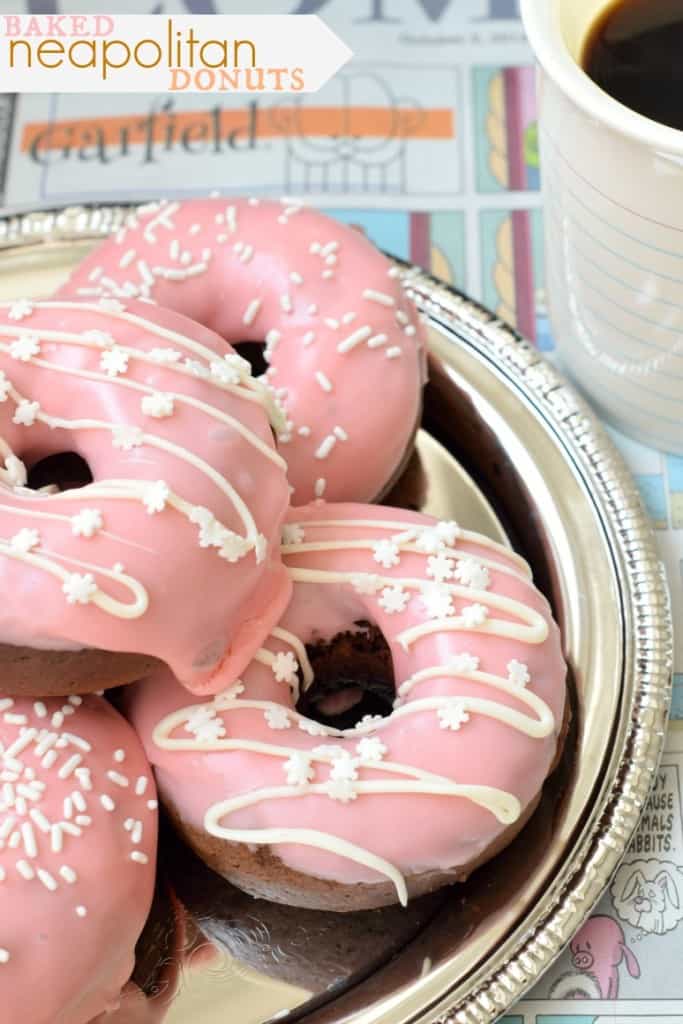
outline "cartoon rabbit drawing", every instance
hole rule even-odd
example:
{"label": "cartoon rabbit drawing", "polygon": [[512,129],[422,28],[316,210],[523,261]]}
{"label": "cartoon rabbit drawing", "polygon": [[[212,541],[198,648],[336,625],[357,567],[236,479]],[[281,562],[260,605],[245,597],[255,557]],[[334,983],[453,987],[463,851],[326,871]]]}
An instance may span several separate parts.
{"label": "cartoon rabbit drawing", "polygon": [[622,865],[611,886],[611,891],[615,908],[620,919],[643,932],[654,935],[662,935],[675,928],[683,916],[683,911],[677,878],[678,870],[673,863],[653,861],[637,861],[629,865]]}

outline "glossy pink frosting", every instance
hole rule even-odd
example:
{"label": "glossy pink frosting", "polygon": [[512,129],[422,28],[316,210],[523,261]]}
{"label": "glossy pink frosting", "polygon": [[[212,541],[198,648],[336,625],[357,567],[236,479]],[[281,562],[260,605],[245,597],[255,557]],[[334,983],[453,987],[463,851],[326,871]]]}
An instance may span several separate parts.
{"label": "glossy pink frosting", "polygon": [[[284,461],[276,454],[267,410],[273,405],[267,391],[249,376],[247,365],[207,328],[148,303],[49,302],[1,304],[0,315],[0,467],[0,642],[46,649],[88,647],[153,655],[169,664],[188,687],[198,692],[211,691],[211,677],[223,659],[227,672],[240,672],[286,605],[291,587],[278,553],[280,526],[289,501]],[[57,495],[22,488],[24,470],[48,455],[73,451],[89,464],[94,484]]]}
{"label": "glossy pink frosting", "polygon": [[289,422],[283,446],[297,505],[313,499],[368,501],[377,498],[400,466],[418,420],[425,369],[424,338],[415,308],[405,294],[389,261],[359,232],[334,221],[319,212],[284,201],[206,199],[150,205],[130,219],[130,226],[96,248],[78,267],[60,294],[81,297],[136,295],[149,298],[211,327],[229,342],[266,341],[269,380],[285,406]]}
{"label": "glossy pink frosting", "polygon": [[[390,647],[400,701],[392,715],[339,735],[294,714],[291,641],[271,635],[263,647],[277,660],[271,665],[255,660],[234,686],[212,703],[187,705],[187,694],[165,673],[130,689],[128,711],[153,765],[162,797],[192,826],[207,826],[217,804],[269,793],[217,820],[225,829],[243,831],[242,842],[260,843],[262,830],[313,830],[351,843],[394,866],[404,877],[469,864],[489,848],[535,799],[555,757],[565,709],[565,669],[559,633],[546,600],[534,586],[527,565],[506,548],[415,513],[375,506],[317,504],[291,510],[285,531],[284,560],[295,580],[292,600],[278,626],[306,643],[329,638],[365,619],[378,625]],[[382,873],[339,852],[292,840],[268,843],[287,866],[301,872],[346,884],[379,881]],[[399,791],[413,770],[440,778],[448,786],[489,787],[502,794],[503,818],[462,793]],[[504,719],[510,712],[520,714],[532,729],[539,718],[538,735],[528,735]],[[266,745],[268,749],[225,749],[235,740]],[[398,783],[392,792],[367,791],[366,783]],[[421,671],[432,668],[433,676],[399,688]],[[408,630],[428,630],[413,639]],[[401,765],[403,774],[386,767]],[[321,541],[328,550],[313,550]]]}
{"label": "glossy pink frosting", "polygon": [[127,722],[101,697],[40,700],[1,700],[0,727],[2,791],[0,805],[0,896],[3,911],[0,926],[0,986],[3,1021],[36,1024],[83,1024],[119,1002],[120,992],[132,974],[135,947],[151,905],[155,872],[158,816],[155,784],[141,745]]}

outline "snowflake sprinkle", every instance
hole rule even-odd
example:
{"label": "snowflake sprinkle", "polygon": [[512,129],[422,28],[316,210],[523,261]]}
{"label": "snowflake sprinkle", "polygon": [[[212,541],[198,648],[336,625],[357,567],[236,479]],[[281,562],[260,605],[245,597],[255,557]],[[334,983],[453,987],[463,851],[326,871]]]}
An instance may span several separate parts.
{"label": "snowflake sprinkle", "polygon": [[488,569],[473,558],[469,558],[458,561],[455,573],[455,577],[464,585],[480,590],[486,590],[490,585],[490,575]]}
{"label": "snowflake sprinkle", "polygon": [[443,619],[448,618],[454,614],[454,608],[452,594],[445,586],[436,583],[424,586],[420,597],[420,601],[428,617],[432,619]]}
{"label": "snowflake sprinkle", "polygon": [[106,372],[108,376],[113,377],[127,372],[129,359],[128,353],[117,347],[112,347],[103,352],[100,359],[100,366],[102,370]]}
{"label": "snowflake sprinkle", "polygon": [[10,344],[9,352],[12,357],[17,360],[25,363],[29,362],[31,358],[40,354],[40,342],[38,336],[26,334]]}
{"label": "snowflake sprinkle", "polygon": [[285,524],[282,529],[282,544],[285,545],[297,544],[303,542],[305,535],[304,529],[299,524],[293,523],[295,524]]}
{"label": "snowflake sprinkle", "polygon": [[180,351],[169,348],[154,348],[148,352],[149,358],[155,362],[162,364],[172,364],[178,362],[182,359],[182,354]]}
{"label": "snowflake sprinkle", "polygon": [[457,673],[468,674],[478,670],[480,662],[479,658],[467,653],[461,653],[452,658],[449,664],[450,669]]}
{"label": "snowflake sprinkle", "polygon": [[357,795],[356,789],[352,781],[341,779],[334,779],[330,778],[326,785],[326,790],[327,794],[331,799],[343,803],[347,803],[356,799]]}
{"label": "snowflake sprinkle", "polygon": [[298,677],[299,663],[290,650],[286,652],[278,652],[274,657],[271,667],[276,680],[279,682],[284,682],[292,686],[296,684]]}
{"label": "snowflake sprinkle", "polygon": [[103,518],[101,512],[96,509],[83,509],[71,518],[71,528],[74,536],[81,536],[89,539],[96,535],[103,527]]}
{"label": "snowflake sprinkle", "polygon": [[358,761],[350,756],[348,752],[344,750],[333,759],[329,777],[331,780],[354,781],[358,780]]}
{"label": "snowflake sprinkle", "polygon": [[11,304],[7,315],[11,320],[18,321],[23,319],[29,316],[33,313],[34,309],[33,303],[26,299],[19,299]]}
{"label": "snowflake sprinkle", "polygon": [[461,530],[458,524],[454,521],[440,521],[435,528],[437,534],[443,543],[449,547],[453,547],[458,539],[461,535]]}
{"label": "snowflake sprinkle", "polygon": [[16,553],[26,554],[40,545],[41,541],[40,534],[36,529],[23,528],[10,539],[10,546]]}
{"label": "snowflake sprinkle", "polygon": [[171,492],[167,484],[163,481],[156,481],[146,487],[143,498],[143,503],[148,513],[152,515],[163,511],[171,495]]}
{"label": "snowflake sprinkle", "polygon": [[379,599],[379,604],[387,614],[402,613],[405,609],[410,598],[410,593],[399,585],[384,588]]}
{"label": "snowflake sprinkle", "polygon": [[467,723],[470,717],[462,701],[454,700],[445,707],[438,709],[438,714],[441,729],[449,729],[453,731],[458,731],[462,725]]}
{"label": "snowflake sprinkle", "polygon": [[143,431],[139,428],[134,426],[120,425],[112,428],[112,442],[114,447],[125,451],[129,451],[136,447],[140,447],[143,443],[144,439]]}
{"label": "snowflake sprinkle", "polygon": [[185,730],[195,736],[200,743],[214,743],[226,736],[226,731],[223,721],[217,716],[215,707],[205,704],[194,707],[190,713],[185,724]]}
{"label": "snowflake sprinkle", "polygon": [[63,585],[62,589],[66,597],[69,604],[79,604],[84,605],[89,604],[98,589],[93,575],[89,573],[83,574],[73,573],[68,576]]}
{"label": "snowflake sprinkle", "polygon": [[166,418],[172,416],[174,412],[174,400],[172,395],[159,392],[153,394],[144,396],[141,402],[141,406],[143,414],[159,419]]}
{"label": "snowflake sprinkle", "polygon": [[376,737],[363,737],[359,742],[356,747],[357,752],[362,761],[372,763],[381,761],[387,753],[387,748],[380,738]]}
{"label": "snowflake sprinkle", "polygon": [[383,588],[382,578],[374,574],[358,573],[351,576],[351,583],[355,591],[361,595],[373,595]]}
{"label": "snowflake sprinkle", "polygon": [[284,730],[291,728],[291,721],[288,713],[286,709],[278,705],[274,705],[265,711],[264,715],[266,722],[271,729],[276,730]]}
{"label": "snowflake sprinkle", "polygon": [[530,673],[527,665],[514,659],[507,664],[508,676],[509,682],[516,686],[525,687],[530,681]]}
{"label": "snowflake sprinkle", "polygon": [[454,574],[455,563],[453,559],[447,557],[444,553],[428,557],[426,574],[438,582],[445,582],[453,578]]}
{"label": "snowflake sprinkle", "polygon": [[381,540],[373,545],[373,556],[374,560],[387,569],[397,566],[400,562],[400,553],[398,545],[394,542],[390,540]]}
{"label": "snowflake sprinkle", "polygon": [[488,609],[480,603],[464,607],[461,612],[461,617],[466,628],[477,628],[482,626],[485,622],[488,616]]}
{"label": "snowflake sprinkle", "polygon": [[315,773],[314,767],[309,756],[305,753],[300,751],[295,751],[283,765],[288,785],[301,786],[305,785],[313,780]]}
{"label": "snowflake sprinkle", "polygon": [[40,405],[38,401],[31,402],[27,400],[21,400],[17,406],[12,422],[17,425],[28,426],[32,426],[35,422],[40,410]]}

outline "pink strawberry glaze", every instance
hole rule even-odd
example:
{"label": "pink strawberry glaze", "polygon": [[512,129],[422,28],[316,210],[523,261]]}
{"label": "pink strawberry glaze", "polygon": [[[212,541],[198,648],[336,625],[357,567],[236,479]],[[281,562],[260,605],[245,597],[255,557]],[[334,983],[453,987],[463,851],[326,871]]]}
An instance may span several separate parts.
{"label": "pink strawberry glaze", "polygon": [[[3,1021],[26,1021],[32,1024],[83,1024],[118,1002],[121,990],[132,974],[135,947],[151,905],[155,872],[158,814],[153,776],[140,744],[127,722],[105,701],[93,695],[76,704],[54,699],[34,703],[27,699],[3,702],[0,723],[2,776],[19,775],[19,781],[10,783],[17,801],[8,806],[5,786],[0,812],[0,851],[2,915],[0,946],[8,957],[0,966]],[[51,746],[57,757],[51,767],[45,767],[41,737],[51,732],[65,744]],[[12,748],[27,730],[36,734],[24,749],[12,755]],[[61,833],[61,849],[54,850],[54,826]],[[16,865],[28,866],[34,877],[27,880]],[[106,811],[101,796],[114,800],[115,808]],[[26,790],[44,784],[45,788],[31,798]],[[81,763],[69,772],[69,761],[80,754]],[[127,785],[116,784],[107,774],[114,771]],[[135,823],[136,834],[124,824],[130,819]],[[13,715],[24,716],[24,725],[11,719]],[[64,822],[80,834],[61,829]],[[25,807],[20,805],[20,793],[25,793]],[[146,779],[144,795],[139,780]]]}
{"label": "pink strawberry glaze", "polygon": [[[51,454],[75,450],[89,463],[94,484],[51,496],[10,485],[19,478],[0,471],[0,554],[0,642],[46,649],[88,647],[151,654],[168,663],[189,688],[203,692],[211,689],[211,676],[223,659],[226,671],[239,673],[286,604],[291,586],[278,558],[280,527],[289,499],[284,463],[275,452],[265,402],[249,400],[267,394],[251,377],[244,377],[239,387],[227,390],[208,374],[209,363],[230,370],[225,343],[205,327],[148,303],[126,302],[124,312],[108,311],[93,303],[61,301],[0,306],[0,436],[10,448],[0,452],[0,467],[9,450],[29,466]],[[48,558],[65,572],[90,575],[101,590],[127,605],[136,599],[121,579],[102,574],[117,564],[146,591],[149,603],[146,611],[112,613],[94,603],[68,603],[63,580],[36,563],[12,556],[12,540],[23,530],[39,531],[31,557]],[[221,539],[204,538],[189,509],[208,509],[212,518],[206,532],[226,527],[237,545],[248,532],[224,486],[233,487],[250,511],[262,550],[244,550],[234,562],[220,556]],[[187,505],[184,513],[168,503],[159,511],[148,511],[144,500],[149,486],[161,481]],[[40,403],[40,414],[70,421],[65,427],[37,420],[32,425],[16,424],[18,396]],[[100,513],[102,527],[91,536],[75,535],[71,520],[84,509]],[[128,450],[115,446],[114,426],[136,427],[145,432],[143,443]],[[144,412],[141,402],[175,395],[172,414],[160,417]],[[109,378],[101,363],[125,349],[130,352],[127,369]],[[115,339],[115,348],[78,344],[84,332],[104,332]],[[27,334],[38,339],[41,352],[22,361],[13,345],[26,343]],[[182,359],[171,365],[148,360],[154,349],[181,352]],[[102,487],[113,481],[127,481],[125,497],[103,496]],[[178,370],[189,357],[200,376]],[[238,431],[247,428],[265,452]],[[65,332],[67,340],[50,340],[50,332]],[[201,343],[200,353],[187,347]],[[93,430],[85,421],[101,424]]]}
{"label": "pink strawberry glaze", "polygon": [[[142,295],[207,325],[231,343],[267,340],[268,380],[279,392],[290,421],[284,452],[298,505],[313,499],[370,501],[380,494],[400,466],[418,420],[425,366],[423,333],[415,310],[392,273],[391,264],[362,234],[319,213],[285,202],[209,199],[150,206],[136,216],[126,230],[101,244],[84,260],[61,291],[61,296]],[[361,330],[362,341],[345,353],[338,347]],[[379,292],[381,300],[365,297],[369,292]],[[185,252],[189,261],[186,269],[180,260]]]}
{"label": "pink strawberry glaze", "polygon": [[[480,659],[478,670],[505,678],[513,661],[528,667],[527,691],[543,701],[551,714],[547,734],[534,739],[506,723],[473,711],[458,731],[442,727],[436,709],[393,715],[354,733],[310,736],[290,714],[284,728],[272,729],[262,710],[239,706],[239,700],[271,701],[291,710],[295,704],[289,688],[267,665],[254,661],[241,678],[245,688],[228,711],[217,700],[208,716],[223,722],[228,739],[243,739],[288,748],[290,756],[326,744],[355,759],[360,736],[376,737],[387,747],[383,761],[425,770],[460,784],[495,787],[519,799],[521,814],[536,796],[555,757],[565,704],[565,668],[558,631],[546,600],[533,585],[527,565],[506,549],[471,535],[439,550],[457,569],[466,558],[492,560],[487,589],[466,589],[454,596],[455,615],[467,606],[508,597],[523,604],[540,632],[533,643],[468,628],[452,632],[441,627],[404,649],[398,635],[429,620],[415,588],[404,612],[387,613],[378,602],[383,592],[363,596],[350,582],[295,582],[293,598],[279,625],[306,643],[337,634],[362,619],[376,623],[390,644],[397,686],[425,667],[446,665],[463,652]],[[293,787],[291,798],[262,799],[219,820],[226,829],[252,830],[244,842],[258,842],[258,829],[312,829],[346,840],[386,860],[405,876],[469,864],[493,843],[509,825],[465,796],[358,792],[346,804],[323,793]],[[189,824],[201,827],[213,806],[267,787],[286,785],[285,754],[220,749],[220,742],[198,743],[182,719],[169,729],[161,720],[187,705],[187,694],[164,672],[128,690],[128,712],[153,765],[162,798]],[[387,540],[409,527],[429,528],[426,536],[433,537],[434,520],[406,511],[373,506],[319,504],[291,510],[284,536],[292,542],[303,528],[304,544],[319,541]],[[399,564],[384,569],[371,550],[296,551],[296,544],[282,548],[288,569],[349,574],[382,574],[385,589],[405,578],[429,585],[430,554],[399,548]],[[378,871],[315,845],[285,842],[276,844],[276,853],[291,869],[346,884],[379,881]],[[404,698],[404,708],[416,701],[434,697],[482,698],[537,717],[519,698],[463,675],[437,674],[417,684]],[[356,769],[360,781],[396,779],[365,764]],[[489,615],[504,624],[496,630],[516,630],[517,615],[496,609]],[[292,652],[293,646],[271,635],[264,647],[273,652]],[[329,766],[316,760],[314,782],[329,782]],[[195,749],[163,749],[164,737],[187,742]],[[350,520],[364,520],[376,525],[350,526]],[[382,521],[400,524],[400,528],[382,529]]]}

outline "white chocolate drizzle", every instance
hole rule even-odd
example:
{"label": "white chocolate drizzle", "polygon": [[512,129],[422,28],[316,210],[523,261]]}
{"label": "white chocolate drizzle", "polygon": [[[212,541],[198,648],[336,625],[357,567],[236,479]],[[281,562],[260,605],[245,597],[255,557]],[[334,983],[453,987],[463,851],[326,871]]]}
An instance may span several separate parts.
{"label": "white chocolate drizzle", "polygon": [[[299,844],[330,852],[368,867],[392,881],[401,904],[407,902],[406,880],[397,867],[372,852],[329,833],[307,828],[234,829],[226,821],[232,814],[259,803],[319,794],[345,804],[367,794],[422,794],[463,798],[487,810],[503,825],[512,825],[523,810],[516,796],[492,787],[464,783],[406,764],[393,762],[383,736],[395,721],[415,715],[435,714],[440,728],[456,734],[475,716],[487,717],[536,741],[548,738],[557,728],[552,709],[533,690],[528,666],[514,658],[508,664],[506,677],[480,668],[479,658],[460,651],[448,664],[421,666],[397,687],[393,712],[387,717],[363,718],[353,729],[337,730],[305,718],[294,709],[300,682],[305,690],[313,683],[313,673],[302,639],[280,628],[271,636],[292,651],[261,649],[254,660],[274,670],[275,677],[290,687],[290,701],[251,700],[242,681],[205,703],[182,708],[166,716],[153,731],[153,743],[167,751],[245,751],[282,760],[286,784],[255,789],[209,807],[203,824],[209,833],[226,841],[256,845]],[[491,591],[491,573],[512,575],[521,585],[532,587],[530,571],[525,561],[503,546],[446,522],[429,529],[404,522],[361,520],[318,520],[287,524],[283,532],[282,555],[302,557],[308,554],[348,550],[372,552],[371,560],[395,569],[404,553],[424,556],[425,577],[335,571],[287,565],[294,582],[349,587],[367,597],[369,618],[372,598],[378,598],[387,614],[404,611],[409,602],[423,601],[432,587],[440,602],[471,601],[457,614],[429,621],[430,601],[422,604],[425,621],[390,638],[407,649],[433,632],[474,631],[512,638],[523,645],[539,645],[549,636],[547,620],[527,604]],[[292,728],[335,742],[310,749],[240,737],[240,712],[262,713],[269,727],[284,736]],[[424,682],[468,679],[490,691],[490,697],[467,695],[421,696],[416,692]],[[307,531],[326,527],[375,532],[375,536],[354,541],[305,541]],[[485,558],[458,551],[458,541],[465,541],[488,553]],[[466,583],[436,582],[427,573],[459,575]],[[515,706],[495,700],[498,693],[514,700]],[[498,609],[506,618],[493,618],[489,613]]]}

